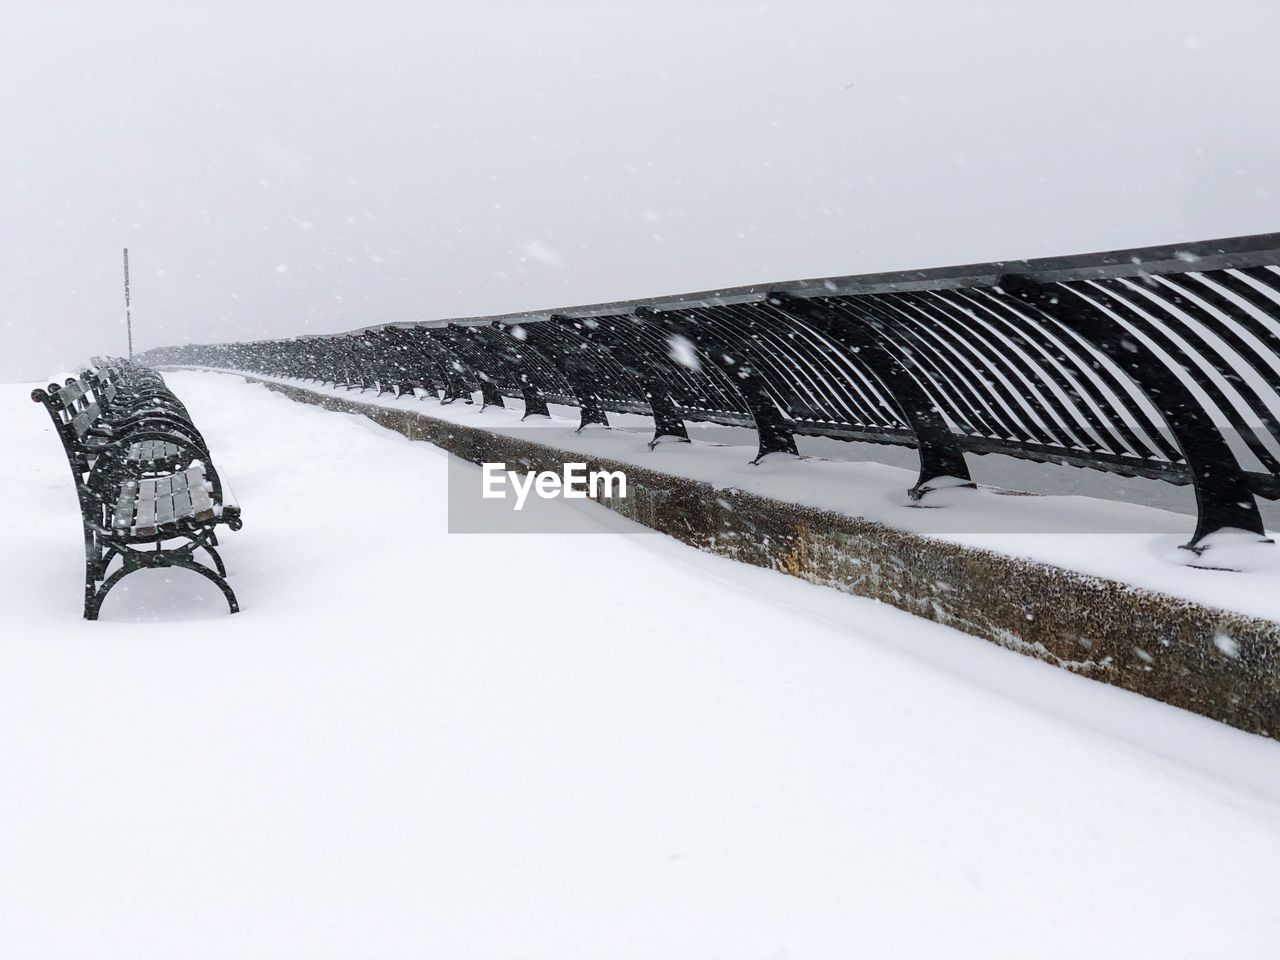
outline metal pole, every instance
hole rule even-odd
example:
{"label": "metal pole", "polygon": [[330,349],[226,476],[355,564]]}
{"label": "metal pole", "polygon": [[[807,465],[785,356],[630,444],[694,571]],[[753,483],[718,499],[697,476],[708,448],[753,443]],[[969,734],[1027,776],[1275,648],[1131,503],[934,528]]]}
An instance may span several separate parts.
{"label": "metal pole", "polygon": [[133,357],[133,349],[131,320],[130,297],[129,264],[128,249],[124,248],[123,255],[124,277],[124,288],[126,311],[126,320],[128,343],[128,356],[131,361]]}

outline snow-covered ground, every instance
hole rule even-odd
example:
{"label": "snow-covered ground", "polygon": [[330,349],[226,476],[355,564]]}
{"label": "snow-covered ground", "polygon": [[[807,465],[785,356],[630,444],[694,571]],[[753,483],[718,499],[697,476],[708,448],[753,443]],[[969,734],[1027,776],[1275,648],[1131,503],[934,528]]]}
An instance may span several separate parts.
{"label": "snow-covered ground", "polygon": [[0,954],[15,957],[524,957],[569,958],[962,957],[1274,957],[1280,934],[1280,746],[1016,655],[892,609],[706,555],[659,536],[627,536],[629,523],[593,504],[542,504],[615,529],[617,536],[447,536],[445,454],[355,418],[324,412],[219,374],[173,373],[168,379],[192,410],[244,510],[245,530],[225,536],[224,554],[245,612],[230,618],[211,586],[181,571],[138,574],[107,600],[100,623],[79,621],[80,543],[74,497],[59,445],[25,387],[0,387],[0,481],[8,507],[0,531]]}

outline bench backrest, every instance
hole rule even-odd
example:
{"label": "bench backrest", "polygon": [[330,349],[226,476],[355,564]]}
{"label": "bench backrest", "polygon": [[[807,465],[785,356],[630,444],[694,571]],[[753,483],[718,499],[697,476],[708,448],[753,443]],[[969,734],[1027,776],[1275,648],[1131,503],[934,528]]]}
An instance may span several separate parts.
{"label": "bench backrest", "polygon": [[110,408],[120,389],[119,384],[119,369],[95,357],[93,365],[81,371],[81,380],[104,408]]}
{"label": "bench backrest", "polygon": [[94,397],[84,380],[69,379],[61,386],[49,384],[49,399],[52,406],[51,412],[55,413],[57,422],[64,431],[69,430],[72,437],[77,441],[83,440],[84,436],[103,417],[101,405]]}
{"label": "bench backrest", "polygon": [[77,441],[82,441],[86,434],[101,418],[101,412],[98,404],[94,401],[72,417],[70,423],[71,428]]}
{"label": "bench backrest", "polygon": [[95,402],[85,403],[83,392],[50,383],[48,390],[36,389],[30,394],[33,400],[42,404],[48,413],[62,444],[75,481],[78,495],[83,501],[86,492],[83,487],[91,466],[88,449],[83,441],[87,433],[100,418],[100,410]]}

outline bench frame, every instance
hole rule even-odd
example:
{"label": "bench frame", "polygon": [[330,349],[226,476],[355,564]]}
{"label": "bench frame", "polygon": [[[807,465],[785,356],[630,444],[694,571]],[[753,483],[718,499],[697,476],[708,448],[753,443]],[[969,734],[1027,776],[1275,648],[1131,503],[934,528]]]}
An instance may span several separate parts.
{"label": "bench frame", "polygon": [[[104,419],[96,396],[90,401],[83,381],[69,380],[62,388],[56,384],[31,392],[32,400],[45,406],[62,443],[73,477],[82,516],[85,556],[84,619],[96,620],[106,596],[122,579],[139,570],[174,566],[193,571],[214,583],[226,599],[231,614],[239,611],[238,601],[226,578],[226,568],[217,550],[216,527],[224,523],[236,531],[242,526],[238,507],[223,504],[221,485],[202,441],[193,442],[189,431],[181,429],[184,419],[167,423],[163,417],[144,416],[116,437],[108,430],[95,431],[93,426]],[[151,483],[151,498],[186,494],[192,509],[181,516],[158,517],[149,526],[134,525],[133,504],[126,494]],[[180,467],[173,462],[129,461],[126,455],[130,444],[155,439],[178,446],[186,454]],[[213,560],[213,568],[194,558],[195,551],[202,550]],[[175,476],[182,478],[179,490],[172,491]]]}

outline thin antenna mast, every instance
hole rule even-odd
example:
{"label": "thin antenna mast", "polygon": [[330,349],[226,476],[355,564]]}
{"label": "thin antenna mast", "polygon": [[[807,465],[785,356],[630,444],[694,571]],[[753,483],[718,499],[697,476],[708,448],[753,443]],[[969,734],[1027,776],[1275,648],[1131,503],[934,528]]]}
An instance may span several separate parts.
{"label": "thin antenna mast", "polygon": [[124,288],[126,312],[126,320],[128,343],[128,356],[131,361],[133,357],[133,349],[131,319],[130,294],[129,265],[128,249],[124,248],[123,255],[124,277]]}

